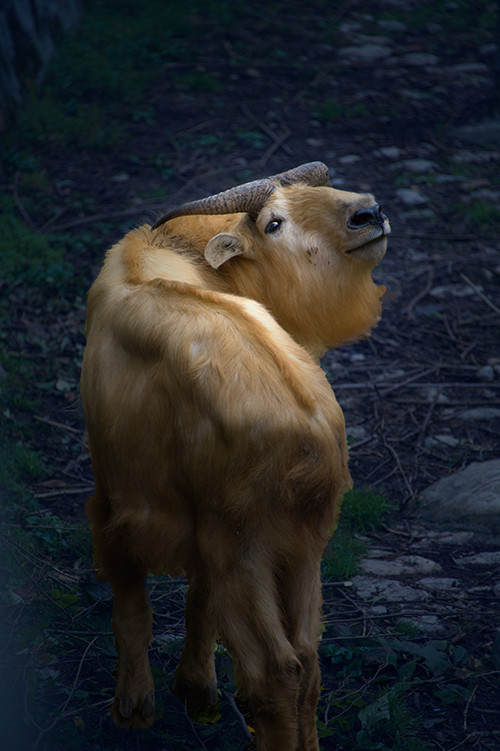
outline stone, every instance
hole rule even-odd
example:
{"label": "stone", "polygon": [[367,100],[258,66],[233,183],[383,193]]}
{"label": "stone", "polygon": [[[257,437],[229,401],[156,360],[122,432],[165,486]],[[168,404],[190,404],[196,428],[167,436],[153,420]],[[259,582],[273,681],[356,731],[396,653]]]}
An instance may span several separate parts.
{"label": "stone", "polygon": [[453,133],[460,140],[479,145],[484,148],[486,146],[492,146],[497,147],[500,142],[500,117],[493,119],[489,119],[473,125],[462,126],[454,129]]}
{"label": "stone", "polygon": [[352,582],[358,596],[365,600],[369,600],[373,602],[379,600],[390,602],[428,601],[432,597],[429,593],[423,589],[407,586],[394,579],[382,579],[365,576],[357,576],[352,578]]}
{"label": "stone", "polygon": [[474,538],[474,533],[470,531],[447,532],[443,532],[433,529],[425,529],[425,536],[419,541],[414,541],[414,546],[421,547],[427,549],[443,545],[451,545],[453,546],[469,544]]}
{"label": "stone", "polygon": [[438,616],[432,615],[424,615],[422,616],[418,616],[414,618],[401,618],[399,622],[407,624],[419,630],[419,631],[434,634],[443,633],[446,629],[444,625],[440,623]]}
{"label": "stone", "polygon": [[469,62],[467,63],[460,63],[445,67],[443,71],[446,74],[453,76],[464,74],[467,75],[479,75],[490,76],[490,69],[486,64],[479,62]]}
{"label": "stone", "polygon": [[450,529],[459,529],[471,530],[484,535],[500,535],[500,460],[495,459],[485,462],[474,462],[463,470],[441,479],[423,491],[419,497],[419,510],[422,517],[429,521],[443,525]]}
{"label": "stone", "polygon": [[401,154],[401,150],[396,146],[391,146],[387,147],[381,147],[379,150],[380,154],[385,157],[391,159],[398,159]]}
{"label": "stone", "polygon": [[500,419],[500,409],[492,407],[478,407],[467,410],[460,415],[461,419],[468,420],[487,420]]}
{"label": "stone", "polygon": [[352,443],[356,443],[367,438],[368,435],[366,429],[360,425],[352,426],[346,425],[346,433],[349,439]]}
{"label": "stone", "polygon": [[430,448],[435,446],[442,445],[446,445],[450,447],[454,447],[460,444],[460,440],[456,438],[449,434],[442,433],[426,438],[424,442],[426,447]]}
{"label": "stone", "polygon": [[490,365],[485,365],[479,369],[477,375],[481,380],[490,382],[495,379],[495,373],[494,368]]}
{"label": "stone", "polygon": [[399,21],[395,20],[387,19],[382,19],[378,21],[378,25],[383,31],[392,32],[398,33],[407,31],[407,26],[403,23]]}
{"label": "stone", "polygon": [[408,159],[403,162],[399,165],[394,165],[394,168],[398,167],[402,167],[407,170],[414,173],[420,174],[424,174],[435,170],[439,168],[438,164],[432,160],[424,159]]}
{"label": "stone", "polygon": [[455,559],[457,564],[463,566],[471,565],[476,566],[498,566],[500,563],[500,551],[484,551],[479,553]]}
{"label": "stone", "polygon": [[417,67],[430,66],[436,66],[439,62],[439,58],[435,55],[431,53],[411,52],[412,53],[407,53],[400,58],[400,62],[404,64]]}
{"label": "stone", "polygon": [[405,205],[411,206],[415,206],[420,205],[426,203],[429,199],[421,194],[418,190],[414,189],[405,188],[401,188],[396,191],[397,197],[402,200]]}
{"label": "stone", "polygon": [[344,165],[347,165],[356,163],[360,161],[361,161],[361,157],[358,155],[354,154],[350,154],[339,158],[339,162]]}
{"label": "stone", "polygon": [[403,556],[392,560],[386,560],[376,559],[369,557],[362,561],[361,567],[364,572],[378,576],[395,576],[436,573],[441,571],[441,565],[428,559],[418,556]]}
{"label": "stone", "polygon": [[385,560],[380,558],[376,551],[370,551],[370,555],[361,562],[361,567],[364,572],[368,574],[375,574],[375,576],[402,576],[405,574],[431,574],[438,573],[442,570],[440,564],[433,561],[420,555],[403,555],[391,560]]}
{"label": "stone", "polygon": [[387,46],[378,44],[367,44],[360,46],[349,46],[341,48],[338,53],[339,59],[345,63],[362,63],[369,64],[382,59],[389,57],[392,52],[391,48]]}
{"label": "stone", "polygon": [[426,588],[431,590],[442,591],[447,591],[451,589],[457,588],[459,586],[459,582],[456,578],[436,577],[426,577],[418,581],[418,585]]}

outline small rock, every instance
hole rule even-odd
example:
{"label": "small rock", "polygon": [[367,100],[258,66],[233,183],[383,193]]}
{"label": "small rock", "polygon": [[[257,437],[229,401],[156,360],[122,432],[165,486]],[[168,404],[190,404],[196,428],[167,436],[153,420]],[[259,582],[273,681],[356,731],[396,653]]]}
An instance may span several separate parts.
{"label": "small rock", "polygon": [[375,376],[375,380],[384,382],[387,380],[398,380],[403,378],[407,374],[403,369],[399,368],[390,369],[383,372]]}
{"label": "small rock", "polygon": [[371,608],[370,609],[370,615],[374,616],[377,615],[383,615],[387,614],[387,607],[382,605],[376,605]]}
{"label": "small rock", "polygon": [[355,163],[361,161],[362,158],[358,155],[353,154],[349,154],[349,155],[344,156],[339,159],[339,162],[344,165],[354,164]]}
{"label": "small rock", "polygon": [[361,567],[364,572],[380,576],[398,576],[408,574],[427,574],[441,572],[441,567],[438,563],[420,556],[415,555],[411,556],[402,556],[393,560],[384,560],[369,558],[362,560]]}
{"label": "small rock", "polygon": [[378,25],[382,30],[390,32],[404,32],[407,30],[407,26],[403,23],[396,20],[386,19],[382,19],[378,21]]}
{"label": "small rock", "polygon": [[417,101],[424,101],[429,100],[432,98],[429,94],[425,92],[408,89],[401,89],[400,94],[410,99]]}
{"label": "small rock", "polygon": [[400,62],[404,64],[417,67],[430,66],[436,66],[439,62],[439,58],[435,55],[430,53],[410,52],[412,53],[407,53],[400,58]]}
{"label": "small rock", "polygon": [[437,404],[445,404],[449,402],[449,397],[445,393],[441,393],[440,388],[436,386],[429,386],[431,387],[424,388],[422,394],[430,401],[436,401]]}
{"label": "small rock", "polygon": [[346,21],[340,24],[339,29],[341,33],[349,37],[362,29],[362,24],[356,21]]}
{"label": "small rock", "polygon": [[475,565],[482,566],[495,566],[500,564],[500,551],[486,551],[472,555],[462,557],[456,559],[456,563],[461,566]]}
{"label": "small rock", "polygon": [[468,531],[450,532],[442,533],[435,530],[426,530],[427,534],[420,542],[418,546],[425,549],[433,548],[437,545],[464,545],[470,543],[474,536],[474,533]]}
{"label": "small rock", "polygon": [[[447,525],[448,529],[464,529],[481,533],[485,535],[500,535],[500,459],[484,462],[474,462],[464,469],[438,481],[425,490],[419,497],[421,514],[427,520]],[[500,562],[500,553],[498,553],[498,562]]]}
{"label": "small rock", "polygon": [[469,62],[467,63],[460,63],[449,66],[443,69],[444,74],[449,74],[453,76],[462,74],[481,75],[489,76],[490,70],[486,64],[478,62]]}
{"label": "small rock", "polygon": [[494,381],[495,377],[495,373],[494,368],[490,365],[485,365],[479,370],[477,374],[480,379],[484,381],[488,381],[489,382]]}
{"label": "small rock", "polygon": [[398,147],[394,146],[387,147],[380,147],[379,151],[381,155],[389,159],[397,159],[401,156],[401,151]]}
{"label": "small rock", "polygon": [[323,146],[324,144],[324,140],[320,138],[317,138],[314,137],[306,139],[306,143],[311,146],[315,148],[319,148]]}
{"label": "small rock", "polygon": [[428,601],[432,596],[425,590],[403,585],[398,581],[394,579],[382,579],[370,577],[357,576],[352,579],[353,585],[359,597],[365,600],[384,600],[390,602]]}
{"label": "small rock", "polygon": [[425,446],[429,448],[435,446],[442,444],[452,447],[454,447],[460,444],[460,440],[455,438],[451,435],[447,434],[436,434],[435,436],[431,436],[425,439]]}
{"label": "small rock", "polygon": [[457,128],[453,131],[457,138],[461,140],[479,145],[483,147],[488,145],[497,147],[500,142],[500,119],[491,119],[472,125],[464,126]]}
{"label": "small rock", "polygon": [[349,46],[340,49],[338,54],[340,61],[348,64],[353,62],[369,64],[382,59],[389,57],[392,52],[391,48],[380,44],[366,44],[361,46]]}
{"label": "small rock", "polygon": [[446,629],[439,621],[438,616],[432,615],[426,615],[422,616],[418,616],[414,618],[405,618],[400,619],[399,623],[405,623],[423,632],[436,634],[444,632]]}
{"label": "small rock", "polygon": [[418,583],[419,585],[431,590],[446,591],[455,588],[459,587],[459,580],[453,578],[427,577],[422,579]]}
{"label": "small rock", "polygon": [[483,178],[477,178],[473,179],[467,179],[463,180],[461,184],[461,188],[465,191],[470,192],[476,191],[479,189],[490,186],[490,180]]}
{"label": "small rock", "polygon": [[434,561],[417,555],[400,556],[397,560],[411,568],[413,573],[428,574],[441,571],[441,565]]}
{"label": "small rock", "polygon": [[[471,192],[469,197],[493,203],[498,203],[500,200],[500,191],[492,190],[488,188],[483,188]],[[465,198],[465,202],[469,201],[469,198]]]}
{"label": "small rock", "polygon": [[368,435],[366,430],[363,426],[360,425],[356,426],[346,426],[346,432],[349,440],[355,443],[365,439]]}
{"label": "small rock", "polygon": [[451,156],[452,160],[456,163],[475,163],[482,164],[491,162],[500,161],[500,152],[496,151],[473,151],[463,150],[458,153]]}
{"label": "small rock", "polygon": [[444,174],[434,175],[433,178],[436,184],[444,184],[461,183],[461,187],[463,188],[463,178],[459,176]]}
{"label": "small rock", "polygon": [[408,159],[403,162],[399,165],[394,165],[394,167],[402,166],[405,169],[411,172],[421,174],[431,172],[439,168],[438,164],[432,160],[422,159]]}
{"label": "small rock", "polygon": [[401,199],[406,205],[411,206],[415,206],[420,205],[426,203],[429,199],[421,194],[418,190],[414,189],[400,188],[396,192],[397,197]]}
{"label": "small rock", "polygon": [[110,178],[110,180],[116,183],[122,183],[127,181],[130,179],[130,175],[128,173],[122,172],[116,174]]}
{"label": "small rock", "polygon": [[71,391],[73,387],[73,385],[64,379],[62,378],[58,378],[55,385],[56,390],[60,392],[65,393]]}
{"label": "small rock", "polygon": [[351,362],[355,363],[356,362],[362,362],[366,359],[364,354],[362,353],[357,353],[355,352],[351,354],[350,358]]}

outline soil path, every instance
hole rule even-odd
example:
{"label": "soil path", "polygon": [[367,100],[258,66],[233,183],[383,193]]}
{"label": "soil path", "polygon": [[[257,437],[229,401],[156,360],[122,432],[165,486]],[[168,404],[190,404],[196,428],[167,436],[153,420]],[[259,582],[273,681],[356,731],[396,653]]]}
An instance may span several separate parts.
{"label": "soil path", "polygon": [[[323,361],[347,419],[353,477],[358,485],[380,488],[399,503],[399,513],[385,533],[370,541],[370,553],[360,576],[373,580],[372,590],[325,587],[328,639],[355,635],[355,623],[363,622],[363,636],[388,632],[405,618],[419,633],[421,650],[434,639],[463,652],[454,652],[455,695],[443,704],[435,693],[451,684],[449,669],[444,680],[429,664],[430,652],[416,654],[415,663],[427,671],[420,688],[411,688],[410,703],[424,718],[424,735],[431,749],[500,749],[498,663],[492,663],[499,620],[498,559],[474,566],[466,557],[488,551],[488,542],[425,527],[418,520],[418,493],[432,482],[470,463],[498,457],[500,426],[499,294],[500,262],[497,234],[500,224],[500,120],[495,119],[494,35],[454,21],[449,14],[418,13],[412,2],[339,2],[339,20],[329,44],[321,8],[290,5],[286,22],[290,35],[285,51],[281,46],[279,12],[229,34],[199,20],[199,45],[191,79],[173,65],[162,72],[137,116],[128,123],[125,145],[109,152],[49,153],[46,158],[62,187],[68,179],[94,203],[76,208],[73,202],[48,220],[47,230],[77,235],[100,223],[103,243],[91,258],[87,251],[74,259],[97,270],[106,245],[117,239],[128,225],[154,219],[170,205],[319,158],[331,166],[334,186],[373,192],[390,217],[393,230],[387,255],[376,274],[389,288],[383,319],[371,339],[326,355]],[[18,300],[12,323],[28,335],[35,325],[46,329],[48,353],[57,342],[59,377],[38,418],[55,431],[46,446],[57,469],[51,480],[33,488],[40,500],[67,518],[82,518],[82,503],[93,481],[83,444],[82,415],[62,410],[76,403],[78,371],[73,352],[83,349],[84,302],[69,312],[56,313],[50,300],[31,320],[25,314],[26,300]],[[157,589],[157,608],[173,639],[183,636],[180,615],[182,600],[161,611],[164,592]],[[336,674],[331,653],[323,658],[329,689],[341,691],[344,678]],[[322,720],[344,709],[323,703]],[[323,749],[336,747],[325,735]],[[316,43],[317,28],[322,27],[321,44]]]}

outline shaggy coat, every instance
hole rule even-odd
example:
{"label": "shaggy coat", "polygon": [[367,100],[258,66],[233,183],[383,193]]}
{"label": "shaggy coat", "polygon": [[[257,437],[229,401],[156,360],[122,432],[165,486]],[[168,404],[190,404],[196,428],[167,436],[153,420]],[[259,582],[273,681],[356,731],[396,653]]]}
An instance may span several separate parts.
{"label": "shaggy coat", "polygon": [[99,577],[110,582],[114,593],[113,627],[119,660],[113,717],[119,727],[146,727],[154,720],[154,688],[147,653],[152,636],[152,616],[142,579],[148,574],[187,574],[186,642],[176,674],[174,692],[193,713],[218,703],[213,648],[218,637],[233,657],[237,686],[252,711],[258,751],[317,751],[315,711],[321,685],[317,654],[321,611],[320,564],[322,552],[339,516],[342,495],[350,486],[343,414],[317,360],[326,349],[368,334],[380,315],[380,298],[385,288],[374,285],[370,272],[385,252],[388,223],[378,230],[347,224],[350,217],[373,204],[373,197],[300,184],[277,188],[255,219],[245,213],[175,218],[155,230],[146,225],[131,232],[107,253],[105,263],[89,294],[85,352],[81,384],[96,491],[86,506],[93,533],[95,566]]}

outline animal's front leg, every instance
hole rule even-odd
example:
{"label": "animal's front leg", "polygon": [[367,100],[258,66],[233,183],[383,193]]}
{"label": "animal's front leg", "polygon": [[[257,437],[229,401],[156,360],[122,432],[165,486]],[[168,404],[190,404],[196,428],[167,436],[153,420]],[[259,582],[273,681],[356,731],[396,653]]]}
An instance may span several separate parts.
{"label": "animal's front leg", "polygon": [[148,603],[145,589],[140,578],[119,582],[111,582],[114,596],[114,609],[112,623],[118,655],[118,666],[115,696],[111,709],[116,727],[124,728],[142,728],[150,726],[154,719],[154,686],[148,658],[148,650],[152,637],[152,612]]}

